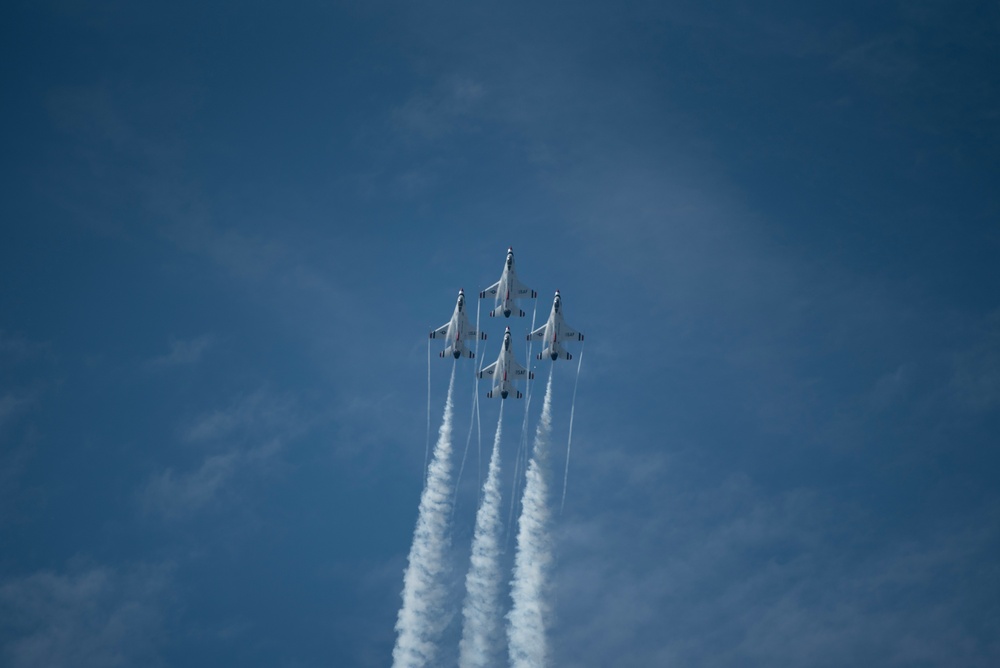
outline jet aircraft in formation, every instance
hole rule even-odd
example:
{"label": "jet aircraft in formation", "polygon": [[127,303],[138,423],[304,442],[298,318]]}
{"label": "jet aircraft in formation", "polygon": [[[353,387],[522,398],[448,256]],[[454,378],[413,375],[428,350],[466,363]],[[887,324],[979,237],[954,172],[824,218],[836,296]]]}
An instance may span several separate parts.
{"label": "jet aircraft in formation", "polygon": [[453,314],[449,322],[430,333],[430,339],[442,337],[448,341],[444,350],[438,355],[442,358],[450,354],[457,360],[462,356],[474,358],[475,354],[464,342],[469,339],[474,339],[479,335],[484,341],[487,337],[485,333],[478,332],[475,328],[470,326],[465,309],[465,300],[464,289],[460,289]]}
{"label": "jet aircraft in formation", "polygon": [[[517,306],[516,299],[521,298],[537,298],[537,293],[526,286],[517,278],[514,267],[514,257],[512,247],[509,247],[503,271],[499,281],[480,293],[480,298],[495,297],[495,309],[490,311],[489,316],[494,317],[498,311],[508,318]],[[526,312],[517,308],[520,317],[524,317]]]}
{"label": "jet aircraft in formation", "polygon": [[530,380],[534,378],[534,374],[518,363],[514,356],[510,327],[508,326],[505,332],[503,341],[497,361],[478,372],[478,379],[493,378],[493,388],[487,393],[487,397],[491,398],[498,393],[502,399],[506,399],[512,391],[516,398],[522,398],[522,393],[514,388],[513,380],[526,379]]}
{"label": "jet aircraft in formation", "polygon": [[[477,375],[479,379],[490,378],[494,381],[492,387],[487,393],[487,397],[491,398],[498,394],[503,400],[513,393],[516,399],[524,396],[513,384],[515,380],[530,380],[534,378],[534,374],[518,363],[514,355],[509,325],[505,332],[500,352],[496,362],[480,370]],[[501,277],[498,282],[480,293],[480,298],[494,297],[495,307],[490,313],[491,317],[501,312],[506,318],[516,311],[521,318],[527,314],[518,307],[517,300],[521,298],[536,298],[538,294],[519,281],[515,273],[513,251],[509,248]],[[583,335],[569,327],[563,319],[561,297],[557,289],[549,317],[545,325],[527,335],[529,341],[544,341],[545,348],[536,357],[540,360],[547,356],[552,360],[573,358],[562,345],[565,340],[583,341]],[[430,333],[430,338],[444,338],[447,342],[439,357],[452,355],[456,360],[463,356],[474,359],[475,355],[465,342],[478,336],[485,340],[487,335],[470,326],[466,312],[464,290],[460,290],[454,312],[449,322]]]}
{"label": "jet aircraft in formation", "polygon": [[570,328],[565,322],[562,313],[560,292],[556,290],[552,307],[548,320],[543,326],[530,333],[526,339],[530,341],[544,341],[545,348],[536,357],[540,360],[547,356],[554,361],[559,358],[568,360],[572,359],[572,355],[563,348],[562,342],[566,340],[573,340],[584,341],[584,335]]}

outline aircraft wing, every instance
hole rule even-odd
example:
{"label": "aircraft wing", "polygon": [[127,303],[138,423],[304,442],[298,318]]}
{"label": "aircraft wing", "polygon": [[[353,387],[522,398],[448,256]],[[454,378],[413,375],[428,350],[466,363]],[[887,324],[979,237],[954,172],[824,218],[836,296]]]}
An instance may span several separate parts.
{"label": "aircraft wing", "polygon": [[582,341],[584,338],[583,334],[571,328],[563,322],[563,326],[561,332],[563,340],[576,339]]}
{"label": "aircraft wing", "polygon": [[527,336],[527,340],[532,341],[538,341],[544,339],[547,326],[546,324],[533,331]]}
{"label": "aircraft wing", "polygon": [[465,339],[471,339],[480,338],[484,340],[488,337],[486,335],[484,332],[482,333],[474,327],[466,328]]}
{"label": "aircraft wing", "polygon": [[431,339],[447,335],[446,334],[451,322],[449,322],[435,330],[431,331],[430,336]]}
{"label": "aircraft wing", "polygon": [[488,378],[486,377],[492,378],[495,374],[499,363],[495,362],[490,365],[481,369],[478,373],[478,379]]}
{"label": "aircraft wing", "polygon": [[500,287],[500,280],[498,282],[489,287],[485,290],[480,293],[480,298],[492,297],[496,297],[499,291]]}
{"label": "aircraft wing", "polygon": [[509,364],[510,372],[513,378],[525,378],[527,375],[527,369],[519,364],[515,359],[511,358]]}
{"label": "aircraft wing", "polygon": [[524,284],[514,275],[512,282],[512,292],[515,297],[529,297],[533,298],[537,297],[537,293]]}

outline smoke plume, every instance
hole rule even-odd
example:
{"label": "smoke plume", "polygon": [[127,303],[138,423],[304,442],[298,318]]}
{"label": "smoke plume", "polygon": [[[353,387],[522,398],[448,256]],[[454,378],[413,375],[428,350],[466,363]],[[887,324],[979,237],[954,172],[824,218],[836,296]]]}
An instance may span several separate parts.
{"label": "smoke plume", "polygon": [[451,618],[446,606],[447,594],[447,552],[450,544],[451,474],[453,397],[455,369],[453,364],[442,421],[419,505],[418,517],[404,578],[403,600],[396,623],[397,638],[393,653],[393,665],[400,668],[413,668],[435,664],[440,639]]}
{"label": "smoke plume", "polygon": [[515,668],[540,667],[546,665],[547,653],[546,629],[549,618],[548,579],[552,558],[547,475],[551,422],[552,373],[550,369],[542,410],[536,432],[531,460],[528,464],[521,513],[519,519],[511,597],[513,605],[507,616],[510,663]]}
{"label": "smoke plume", "polygon": [[459,649],[459,664],[460,668],[497,666],[502,662],[503,637],[501,592],[502,576],[500,561],[502,524],[501,520],[500,449],[503,413],[502,402],[486,481],[483,488],[482,499],[477,513],[472,548],[470,568],[466,578],[466,597],[463,609],[463,631]]}

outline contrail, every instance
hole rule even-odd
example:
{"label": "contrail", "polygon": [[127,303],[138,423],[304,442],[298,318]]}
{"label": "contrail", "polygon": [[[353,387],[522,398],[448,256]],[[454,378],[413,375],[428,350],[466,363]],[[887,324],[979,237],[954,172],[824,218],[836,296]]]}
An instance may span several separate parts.
{"label": "contrail", "polygon": [[[520,488],[521,473],[527,457],[527,446],[528,424],[531,402],[533,395],[533,384],[529,382],[526,386],[525,393],[525,409],[518,446],[515,456],[514,471],[511,486],[511,492],[507,525],[507,531],[504,543],[506,548],[509,543],[515,506]],[[526,358],[529,368],[532,362],[532,353],[533,341],[529,336],[526,346]],[[535,325],[537,309],[537,300],[532,315],[530,332],[535,330]]]}
{"label": "contrail", "polygon": [[447,589],[446,582],[447,560],[446,555],[450,542],[449,534],[451,502],[451,475],[453,395],[456,366],[453,364],[442,422],[419,505],[418,517],[404,578],[403,599],[395,628],[398,634],[393,652],[393,665],[402,668],[435,665],[440,637],[449,622],[450,615],[446,609]]}
{"label": "contrail", "polygon": [[500,447],[504,404],[502,402],[486,480],[482,493],[482,500],[477,513],[472,548],[470,568],[466,578],[466,597],[463,609],[463,630],[459,648],[459,664],[460,668],[497,666],[502,660],[503,640],[501,590],[502,584],[502,573],[500,563],[501,549],[500,544],[502,525],[501,520]]}
{"label": "contrail", "polygon": [[510,665],[515,668],[537,668],[546,665],[547,654],[546,627],[549,617],[549,605],[547,600],[548,576],[552,558],[549,530],[550,518],[547,477],[548,453],[551,430],[551,396],[553,374],[551,367],[536,433],[532,456],[528,465],[521,513],[518,523],[518,532],[511,592],[512,608],[507,615]]}
{"label": "contrail", "polygon": [[[455,482],[455,486],[452,504],[452,518],[453,520],[462,478],[467,459],[468,451],[470,446],[472,433],[478,422],[479,418],[479,410],[478,395],[479,391],[477,373],[474,370],[473,383],[472,410],[467,438],[458,473]],[[480,482],[479,477],[479,472],[481,468],[481,463],[477,467],[477,489]],[[480,450],[479,458],[481,462],[481,433],[480,433],[478,449]]]}
{"label": "contrail", "polygon": [[[481,427],[479,418],[480,410],[478,399],[479,390],[478,381],[478,371],[483,367],[482,358],[479,354],[479,342],[480,338],[479,323],[479,300],[477,304],[475,359],[480,360],[474,365],[472,411],[467,438],[455,484],[455,489],[452,510],[452,518],[454,518],[454,513],[457,506],[457,499],[470,445],[473,428],[479,426],[477,433],[477,490],[481,482],[481,462],[482,458],[481,437]],[[484,344],[484,357],[486,348]]]}
{"label": "contrail", "polygon": [[562,496],[560,506],[560,515],[562,514],[565,502],[568,479],[568,475],[573,428],[573,424],[575,411],[575,402],[583,355],[583,345],[582,343],[578,363],[578,368],[573,393],[569,425],[565,467]]}
{"label": "contrail", "polygon": [[505,549],[509,544],[515,506],[520,488],[519,484],[524,463],[527,457],[527,425],[529,417],[532,397],[531,386],[530,382],[526,387],[525,402],[525,410],[518,447],[515,454],[514,473],[511,485],[511,492],[505,541]]}
{"label": "contrail", "polygon": [[428,337],[427,348],[427,424],[424,463],[422,473],[426,479],[427,463],[430,449],[429,445],[431,421],[431,347],[430,340]]}
{"label": "contrail", "polygon": [[[482,444],[481,425],[478,398],[478,376],[475,383],[476,387],[476,398],[475,402],[476,406],[477,442],[477,490],[481,481],[482,455]],[[476,345],[476,357],[479,361],[477,363],[479,370],[483,366],[481,357],[485,357],[485,346],[483,356],[479,356],[479,342],[482,337],[482,333],[480,329],[480,312],[481,300],[477,300],[477,309],[476,328],[477,332]]]}

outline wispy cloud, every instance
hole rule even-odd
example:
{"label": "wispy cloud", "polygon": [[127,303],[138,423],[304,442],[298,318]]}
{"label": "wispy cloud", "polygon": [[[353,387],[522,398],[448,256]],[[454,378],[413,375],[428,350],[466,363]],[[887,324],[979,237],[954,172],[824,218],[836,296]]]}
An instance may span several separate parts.
{"label": "wispy cloud", "polygon": [[45,667],[54,668],[90,668],[138,665],[155,666],[164,664],[158,650],[163,638],[164,607],[172,572],[169,563],[116,569],[107,567],[76,568],[67,573],[44,570],[22,577],[9,579],[0,583],[0,640],[3,644],[4,664],[14,668]]}
{"label": "wispy cloud", "polygon": [[214,338],[209,333],[192,339],[175,339],[170,342],[170,350],[165,354],[147,360],[146,365],[153,368],[194,364],[200,361],[203,355],[214,343]]}
{"label": "wispy cloud", "polygon": [[[594,489],[606,489],[623,474],[632,482],[627,494],[610,507],[563,522],[559,532],[560,565],[556,571],[558,623],[555,640],[557,662],[574,665],[705,665],[709,666],[842,665],[863,661],[885,665],[992,665],[1000,655],[994,633],[965,620],[979,612],[995,616],[997,604],[985,602],[996,590],[991,556],[1000,541],[996,507],[986,507],[962,520],[916,530],[878,532],[868,510],[816,489],[768,490],[739,474],[712,483],[689,469],[664,470],[650,480],[626,472],[644,467],[644,456],[620,452],[618,473],[608,480],[604,462],[585,464]],[[642,515],[621,513],[620,503],[639,503],[659,511]]]}
{"label": "wispy cloud", "polygon": [[17,362],[36,354],[43,352],[48,348],[48,344],[32,341],[21,336],[15,335],[0,329],[0,356],[2,356],[0,363],[6,363]]}
{"label": "wispy cloud", "polygon": [[415,94],[394,112],[393,116],[399,128],[412,135],[425,139],[434,139],[461,126],[460,121],[474,117],[473,113],[486,97],[486,89],[483,83],[467,77],[453,76],[441,80],[427,90]]}
{"label": "wispy cloud", "polygon": [[8,391],[0,395],[0,428],[4,427],[18,415],[26,410],[37,400],[39,393],[36,391],[28,391],[22,392]]}
{"label": "wispy cloud", "polygon": [[140,492],[142,504],[146,510],[170,519],[178,519],[217,505],[225,505],[226,501],[240,496],[241,485],[250,479],[270,471],[286,444],[306,431],[310,424],[291,397],[273,394],[265,390],[259,390],[234,401],[226,408],[204,413],[183,429],[182,436],[184,441],[205,446],[210,452],[198,465],[187,469],[171,466],[149,479]]}
{"label": "wispy cloud", "polygon": [[980,327],[975,339],[966,349],[954,355],[951,385],[952,394],[959,404],[968,409],[976,411],[990,410],[1000,405],[1000,312],[994,312]]}
{"label": "wispy cloud", "polygon": [[209,442],[241,437],[279,432],[289,436],[294,436],[301,432],[305,425],[304,417],[299,413],[297,403],[289,395],[277,395],[265,389],[259,389],[233,401],[227,407],[206,412],[194,419],[183,431],[183,439],[190,442]]}
{"label": "wispy cloud", "polygon": [[236,448],[207,457],[197,469],[186,472],[177,472],[171,467],[149,480],[142,492],[145,507],[169,519],[177,519],[191,514],[234,495],[233,484],[241,475],[258,471],[279,453],[282,447],[281,441],[274,440],[247,450]]}

